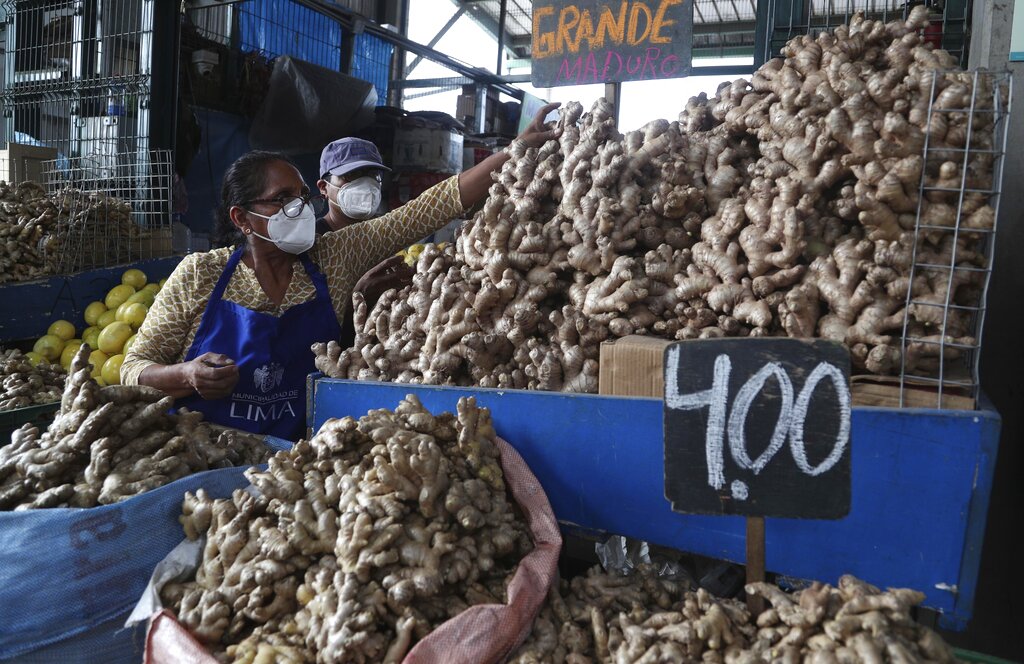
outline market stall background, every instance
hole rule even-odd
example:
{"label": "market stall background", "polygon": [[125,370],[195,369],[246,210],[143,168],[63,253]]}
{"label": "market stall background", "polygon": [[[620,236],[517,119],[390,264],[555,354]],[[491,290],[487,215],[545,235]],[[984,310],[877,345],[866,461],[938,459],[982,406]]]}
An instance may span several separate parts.
{"label": "market stall background", "polygon": [[[23,339],[41,334],[51,320],[72,315],[107,287],[110,267],[138,261],[158,273],[173,266],[172,249],[205,249],[212,208],[221,174],[234,157],[249,149],[252,118],[273,57],[289,55],[372,82],[378,105],[398,106],[401,97],[439,90],[460,90],[461,125],[485,135],[501,129],[497,89],[525,83],[527,75],[514,73],[530,52],[529,1],[451,2],[453,17],[465,15],[492,32],[499,44],[497,73],[462,68],[444,80],[409,77],[414,58],[400,41],[389,43],[374,29],[362,32],[358,21],[395,24],[402,33],[407,15],[399,3],[266,1],[223,4],[195,1],[179,24],[168,2],[149,25],[138,10],[126,11],[119,21],[100,22],[99,33],[87,38],[108,44],[105,62],[85,63],[82,75],[92,86],[75,107],[65,78],[46,78],[43,56],[59,61],[65,54],[45,52],[41,42],[17,52],[16,30],[41,31],[46,20],[73,8],[74,2],[48,2],[49,16],[10,2],[3,93],[6,136],[50,150],[42,156],[52,174],[60,173],[70,159],[88,157],[94,180],[121,173],[130,184],[120,188],[123,199],[154,219],[146,227],[167,241],[128,244],[129,261],[116,260],[117,252],[80,251],[95,270],[57,276],[39,282],[0,287],[0,340]],[[1005,190],[982,356],[982,386],[1004,421],[974,617],[964,642],[979,650],[1012,654],[1018,643],[1001,644],[1019,622],[1021,608],[1008,593],[1022,581],[1016,561],[1023,555],[1012,527],[1022,490],[1014,475],[1021,465],[1019,443],[1022,437],[1019,377],[1024,371],[1024,357],[1017,342],[1018,302],[1024,276],[1014,263],[1014,250],[1024,239],[1020,221],[1024,192],[1011,185],[1024,175],[1024,157],[1012,149],[1006,160]],[[833,3],[776,2],[720,3],[701,0],[694,4],[694,55],[752,53],[758,61],[790,37],[845,21],[856,2],[837,11]],[[1010,4],[948,2],[931,36],[966,65],[1005,69],[1010,39]],[[152,180],[161,162],[152,151],[175,149],[175,164],[184,184],[176,200],[169,192],[154,201]],[[364,132],[371,138],[393,135],[395,121],[384,109]],[[406,173],[407,193],[431,183],[428,171]],[[316,181],[315,153],[295,156],[309,182]],[[169,44],[180,44],[180,78],[175,86],[173,60],[160,56]],[[175,121],[150,109],[174,109],[175,89],[188,90]],[[898,3],[867,6],[890,18],[904,10]],[[1010,124],[1012,146],[1024,138],[1020,122]],[[741,71],[708,69],[725,78]],[[449,128],[430,123],[429,130],[447,132]],[[1023,109],[1019,85],[1013,102]],[[189,229],[172,239],[171,228]],[[1009,66],[1019,76],[1023,67],[1018,63]],[[488,100],[487,113],[474,110]]]}

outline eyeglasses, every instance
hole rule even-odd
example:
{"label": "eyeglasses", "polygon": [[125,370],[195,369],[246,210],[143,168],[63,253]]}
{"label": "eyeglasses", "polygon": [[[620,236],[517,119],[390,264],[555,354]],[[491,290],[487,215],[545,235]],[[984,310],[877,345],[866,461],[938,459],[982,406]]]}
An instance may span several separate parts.
{"label": "eyeglasses", "polygon": [[324,212],[327,204],[327,200],[320,192],[306,194],[303,196],[282,196],[272,199],[254,199],[243,202],[242,205],[246,205],[254,203],[262,203],[279,205],[281,210],[287,218],[298,218],[306,205],[310,205],[318,217]]}

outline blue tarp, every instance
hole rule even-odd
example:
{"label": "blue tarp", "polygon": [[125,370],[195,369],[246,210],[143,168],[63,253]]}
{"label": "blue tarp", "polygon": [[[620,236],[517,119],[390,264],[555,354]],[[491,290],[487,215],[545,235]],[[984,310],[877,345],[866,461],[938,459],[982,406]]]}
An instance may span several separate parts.
{"label": "blue tarp", "polygon": [[199,149],[191,164],[185,179],[189,202],[188,211],[182,215],[182,223],[196,233],[210,233],[213,226],[213,214],[220,200],[220,190],[224,173],[235,160],[250,149],[249,138],[249,121],[237,115],[194,107],[194,111],[202,131],[202,138]]}
{"label": "blue tarp", "polygon": [[[239,20],[242,50],[256,50],[271,58],[287,55],[337,71],[341,68],[343,32],[339,23],[291,0],[250,0],[240,5]],[[363,33],[355,36],[352,69],[352,75],[372,83],[378,95],[378,106],[386,103],[393,46],[374,35]]]}
{"label": "blue tarp", "polygon": [[377,93],[377,105],[381,106],[387,103],[390,64],[394,48],[391,44],[371,34],[363,33],[356,36],[355,40],[352,67],[352,75],[373,84]]}
{"label": "blue tarp", "polygon": [[198,473],[116,504],[87,509],[57,508],[0,513],[0,533],[5,545],[0,551],[0,661],[38,651],[53,663],[78,652],[70,661],[89,662],[127,661],[122,658],[138,646],[136,630],[123,629],[123,621],[145,588],[154,566],[181,541],[183,533],[179,520],[183,493],[203,488],[213,497],[229,497],[234,489],[246,486],[245,466]]}
{"label": "blue tarp", "polygon": [[243,50],[257,50],[271,57],[287,55],[334,70],[338,69],[341,63],[342,28],[336,21],[289,0],[250,0],[241,6],[239,14],[239,25]]}

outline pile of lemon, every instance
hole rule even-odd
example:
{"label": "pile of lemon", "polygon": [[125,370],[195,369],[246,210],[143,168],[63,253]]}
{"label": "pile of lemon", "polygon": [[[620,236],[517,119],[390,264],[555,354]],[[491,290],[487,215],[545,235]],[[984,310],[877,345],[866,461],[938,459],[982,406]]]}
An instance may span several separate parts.
{"label": "pile of lemon", "polygon": [[[402,257],[407,265],[414,266],[426,245],[417,243],[412,245],[406,249],[399,251],[397,255]],[[441,242],[436,244],[437,250],[442,250],[447,246],[447,242]]]}
{"label": "pile of lemon", "polygon": [[39,338],[27,356],[35,363],[43,362],[60,363],[66,370],[81,345],[86,342],[92,350],[89,358],[93,368],[92,376],[102,385],[120,384],[120,369],[125,356],[165,280],[155,283],[148,283],[145,273],[137,269],[129,269],[122,274],[121,283],[110,290],[103,301],[92,302],[85,308],[84,317],[87,326],[78,338],[76,328],[70,321],[58,320],[52,324],[45,335]]}

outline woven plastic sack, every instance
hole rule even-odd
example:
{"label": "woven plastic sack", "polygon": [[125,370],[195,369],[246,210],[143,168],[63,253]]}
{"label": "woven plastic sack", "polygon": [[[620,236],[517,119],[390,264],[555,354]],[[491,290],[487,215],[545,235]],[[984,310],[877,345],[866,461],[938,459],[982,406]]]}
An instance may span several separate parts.
{"label": "woven plastic sack", "polygon": [[[503,605],[476,605],[442,624],[414,646],[404,659],[404,664],[488,664],[502,661],[525,640],[552,584],[556,581],[557,564],[562,542],[556,519],[543,489],[524,461],[512,446],[499,438],[497,442],[506,485],[525,516],[535,547],[520,563],[507,591],[508,603]],[[146,643],[145,664],[213,664],[217,662],[168,611],[164,610],[151,617]]]}
{"label": "woven plastic sack", "polygon": [[144,653],[145,630],[141,625],[125,629],[124,624],[126,615],[122,614],[117,617],[81,633],[13,658],[3,660],[5,664],[133,664],[141,661]]}
{"label": "woven plastic sack", "polygon": [[[86,509],[64,508],[0,512],[0,662],[25,654],[23,661],[62,661],[57,652],[79,653],[68,662],[109,662],[126,661],[114,653],[135,652],[131,661],[138,661],[140,644],[133,642],[133,630],[123,628],[125,617],[146,586],[154,566],[182,540],[179,518],[183,493],[203,487],[211,496],[228,496],[234,489],[247,485],[243,467],[207,471],[192,475],[116,504]],[[39,660],[45,646],[53,646],[52,656]]]}

